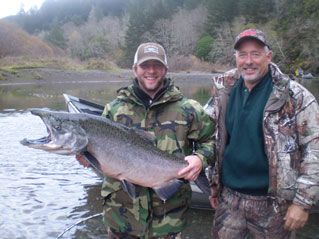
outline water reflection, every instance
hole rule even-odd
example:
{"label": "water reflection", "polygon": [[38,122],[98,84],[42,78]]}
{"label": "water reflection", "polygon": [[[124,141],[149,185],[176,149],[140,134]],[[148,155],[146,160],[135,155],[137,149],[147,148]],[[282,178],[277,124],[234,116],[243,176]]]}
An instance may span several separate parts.
{"label": "water reflection", "polygon": [[22,146],[18,141],[26,137],[38,138],[47,134],[41,120],[28,113],[12,113],[10,114],[0,114],[1,137],[0,138],[0,179],[1,183],[0,198],[0,209],[2,216],[0,218],[1,238],[55,238],[67,224],[73,224],[76,219],[81,217],[83,213],[74,214],[71,221],[68,218],[74,205],[79,205],[87,202],[80,199],[86,194],[82,186],[86,184],[96,184],[98,180],[94,173],[84,168],[78,164],[74,157],[60,156],[48,153],[44,151],[34,150]]}
{"label": "water reflection", "polygon": [[306,88],[315,96],[318,101],[319,99],[319,78],[314,78],[312,79],[302,79],[298,81],[301,84]]}
{"label": "water reflection", "polygon": [[[120,88],[128,85],[132,80],[124,80],[102,81],[73,81],[63,82],[39,83],[35,85],[0,85],[0,112],[26,110],[30,108],[42,108],[44,107],[57,110],[65,110],[65,103],[62,94],[65,93],[100,103],[103,105],[116,97],[116,91]],[[210,80],[212,76],[211,74],[203,74],[192,77],[188,74],[186,78],[193,78],[193,80],[186,80],[181,76],[172,73],[171,76],[175,80],[177,85],[187,97],[194,98],[203,103],[208,99],[210,92],[209,87],[211,83]]]}
{"label": "water reflection", "polygon": [[[1,238],[10,239],[39,238],[55,238],[68,228],[72,228],[60,238],[106,238],[101,215],[81,223],[86,218],[101,212],[103,203],[100,194],[100,179],[90,170],[79,165],[73,156],[60,156],[20,146],[19,141],[26,137],[31,138],[38,138],[46,135],[45,128],[40,119],[24,111],[30,108],[40,108],[44,107],[56,110],[65,110],[65,102],[61,94],[65,93],[92,100],[98,103],[104,104],[115,97],[117,89],[127,85],[128,81],[118,81],[116,82],[106,82],[82,83],[76,82],[64,84],[46,84],[36,85],[0,86],[0,126],[1,130],[0,145],[0,179],[1,183],[0,198],[0,210],[3,216],[0,218]],[[184,232],[184,238],[194,239],[201,238],[210,238],[210,230],[214,211],[190,210],[188,217],[189,225]],[[207,74],[198,79],[191,81],[185,81],[176,78],[176,83],[187,97],[197,99],[203,104],[210,95],[210,80],[211,76]],[[298,239],[319,238],[319,214],[312,214],[305,228],[298,233]],[[312,92],[315,96],[319,96],[319,80],[303,80],[301,83]]]}

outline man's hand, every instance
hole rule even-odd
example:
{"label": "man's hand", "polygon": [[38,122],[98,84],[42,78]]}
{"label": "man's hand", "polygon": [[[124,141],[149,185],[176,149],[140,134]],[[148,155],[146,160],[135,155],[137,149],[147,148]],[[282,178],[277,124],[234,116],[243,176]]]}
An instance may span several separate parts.
{"label": "man's hand", "polygon": [[303,227],[307,221],[309,216],[309,213],[305,211],[300,207],[295,204],[293,204],[289,207],[284,219],[286,221],[285,225],[285,229],[291,231],[296,230]]}
{"label": "man's hand", "polygon": [[91,164],[84,158],[85,157],[80,154],[76,154],[76,158],[77,160],[82,166],[87,167],[91,167]]}
{"label": "man's hand", "polygon": [[209,195],[209,200],[212,207],[212,208],[217,209],[218,203],[218,198],[217,198],[210,196]]}
{"label": "man's hand", "polygon": [[189,164],[188,166],[180,171],[179,171],[178,175],[181,176],[185,175],[184,179],[187,180],[192,181],[196,181],[203,167],[201,159],[196,155],[189,155],[191,156],[186,156],[185,159]]}

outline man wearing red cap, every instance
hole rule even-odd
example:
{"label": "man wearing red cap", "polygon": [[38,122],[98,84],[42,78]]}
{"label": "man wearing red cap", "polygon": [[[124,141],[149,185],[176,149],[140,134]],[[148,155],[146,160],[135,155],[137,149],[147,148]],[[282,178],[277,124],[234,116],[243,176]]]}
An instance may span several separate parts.
{"label": "man wearing red cap", "polygon": [[212,233],[214,239],[244,239],[250,234],[255,238],[268,238],[275,239],[294,238],[296,229],[303,227],[307,221],[309,210],[318,202],[319,186],[319,106],[314,96],[302,86],[281,72],[275,64],[271,62],[272,54],[270,45],[263,32],[255,29],[248,29],[239,34],[236,38],[234,48],[237,68],[217,77],[213,78],[214,100],[212,104],[214,111],[212,116],[217,122],[217,157],[211,180],[212,190],[211,202],[216,211]]}

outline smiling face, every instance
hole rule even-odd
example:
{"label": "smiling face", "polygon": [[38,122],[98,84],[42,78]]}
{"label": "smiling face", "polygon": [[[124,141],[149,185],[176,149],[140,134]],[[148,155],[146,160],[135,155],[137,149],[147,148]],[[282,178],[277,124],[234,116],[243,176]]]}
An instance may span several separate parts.
{"label": "smiling face", "polygon": [[139,85],[141,89],[142,90],[152,98],[154,98],[154,97],[158,91],[162,88],[164,84],[164,80],[167,72],[167,70],[166,66],[159,61],[155,60],[148,60],[138,65],[133,66],[133,71],[138,81]]}
{"label": "smiling face", "polygon": [[236,52],[235,57],[237,67],[242,77],[245,81],[247,88],[250,89],[257,84],[259,80],[263,78],[268,71],[268,67],[271,61],[272,56],[272,52],[270,51],[267,53],[263,44],[253,39],[247,39],[241,43]]}

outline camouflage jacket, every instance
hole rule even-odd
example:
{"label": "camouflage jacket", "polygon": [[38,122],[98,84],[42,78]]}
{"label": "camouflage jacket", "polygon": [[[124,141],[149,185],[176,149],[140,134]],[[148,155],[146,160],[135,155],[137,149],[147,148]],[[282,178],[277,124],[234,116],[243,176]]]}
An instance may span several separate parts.
{"label": "camouflage jacket", "polygon": [[[274,85],[273,90],[264,109],[263,128],[265,143],[265,152],[267,156],[269,165],[269,183],[268,194],[278,198],[278,200],[291,200],[305,209],[309,209],[318,201],[319,193],[319,109],[317,101],[309,91],[295,81],[290,80],[288,76],[283,74],[275,64],[271,63],[270,68]],[[227,141],[227,135],[225,122],[226,108],[230,93],[232,88],[239,78],[237,70],[234,69],[222,75],[213,78],[213,90],[214,100],[212,104],[211,116],[217,121],[216,163],[212,175],[212,189],[214,197],[218,197],[221,190],[221,172],[223,156]]]}
{"label": "camouflage jacket", "polygon": [[[157,139],[156,146],[162,150],[174,154],[181,154],[185,155],[196,154],[201,158],[204,167],[206,167],[210,158],[213,158],[213,148],[212,133],[214,129],[213,124],[210,118],[203,110],[200,104],[183,96],[171,80],[168,88],[160,97],[157,101],[153,102],[147,110],[134,93],[132,85],[120,90],[116,99],[105,106],[103,116],[108,117],[114,121],[119,122],[130,127],[144,130],[150,132],[155,135]],[[186,218],[185,214],[189,206],[191,195],[191,191],[189,183],[185,182],[179,191],[174,194],[170,199],[164,202],[158,197],[152,189],[139,186],[136,186],[137,197],[134,201],[129,198],[127,193],[123,191],[121,184],[119,181],[109,177],[105,177],[102,188],[102,196],[105,197],[104,218],[104,222],[110,227],[118,231],[146,238],[167,235],[170,233],[180,232],[185,224]],[[192,153],[192,142],[195,142],[195,151]]]}

